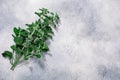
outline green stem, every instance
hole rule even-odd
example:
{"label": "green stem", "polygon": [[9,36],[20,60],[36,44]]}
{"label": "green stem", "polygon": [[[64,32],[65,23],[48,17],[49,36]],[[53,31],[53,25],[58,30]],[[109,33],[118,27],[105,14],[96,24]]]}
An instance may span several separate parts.
{"label": "green stem", "polygon": [[35,31],[37,30],[38,26],[38,24],[34,29],[32,33],[31,33],[29,37],[31,38]]}
{"label": "green stem", "polygon": [[[11,70],[13,71],[18,64],[20,60],[20,58],[23,56],[20,54],[19,53],[17,57],[16,55],[16,60],[15,61],[12,65]],[[22,51],[23,51],[25,47],[23,45]]]}
{"label": "green stem", "polygon": [[11,68],[12,72],[13,71],[19,62],[19,61],[21,57],[21,55],[19,55],[16,60],[13,64]]}

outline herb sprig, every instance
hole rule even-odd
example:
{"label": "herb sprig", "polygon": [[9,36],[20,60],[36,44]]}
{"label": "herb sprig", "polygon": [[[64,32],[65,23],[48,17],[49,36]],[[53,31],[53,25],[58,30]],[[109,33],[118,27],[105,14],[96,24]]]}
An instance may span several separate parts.
{"label": "herb sprig", "polygon": [[49,9],[41,8],[43,9],[39,9],[39,12],[35,12],[35,14],[40,18],[34,22],[30,24],[26,24],[27,29],[23,29],[19,27],[14,27],[13,31],[14,33],[13,35],[12,33],[13,39],[15,44],[9,47],[13,50],[11,51],[4,51],[2,54],[3,57],[9,59],[12,66],[11,65],[11,70],[14,70],[16,66],[28,59],[33,57],[40,58],[41,58],[41,53],[49,51],[49,48],[46,42],[46,40],[51,39],[52,39],[52,35],[54,34],[53,29],[54,29],[58,26],[60,19],[59,21],[59,17],[57,13],[54,13],[47,10]]}

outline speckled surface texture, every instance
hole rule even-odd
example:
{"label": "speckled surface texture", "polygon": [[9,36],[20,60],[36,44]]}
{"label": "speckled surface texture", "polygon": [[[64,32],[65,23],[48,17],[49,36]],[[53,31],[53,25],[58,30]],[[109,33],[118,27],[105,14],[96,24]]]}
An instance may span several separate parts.
{"label": "speckled surface texture", "polygon": [[30,60],[18,66],[17,67],[14,71],[9,70],[10,66],[9,61],[5,59],[0,55],[0,76],[0,80],[120,80],[120,0],[11,0],[13,1],[7,0],[0,0],[0,54],[1,54],[4,50],[10,50],[9,46],[13,44],[12,35],[11,37],[12,31],[14,26],[19,26],[23,28],[25,27],[24,24],[33,22],[37,18],[34,14],[34,12],[43,7],[47,8],[50,10],[59,14],[61,19],[61,23],[59,27],[55,33],[53,40],[49,46],[50,48],[49,54],[45,54],[44,57],[39,60],[33,59]]}

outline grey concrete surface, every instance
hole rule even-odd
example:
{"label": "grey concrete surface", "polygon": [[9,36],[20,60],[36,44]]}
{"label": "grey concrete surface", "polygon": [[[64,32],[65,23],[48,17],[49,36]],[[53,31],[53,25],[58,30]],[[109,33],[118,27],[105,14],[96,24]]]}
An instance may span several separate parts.
{"label": "grey concrete surface", "polygon": [[9,46],[13,44],[12,38],[11,34],[14,26],[19,26],[23,28],[25,27],[24,24],[29,23],[33,21],[38,18],[34,15],[34,12],[43,7],[47,8],[52,11],[56,12],[60,15],[61,23],[59,27],[55,33],[53,40],[49,46],[50,50],[49,54],[45,54],[43,58],[39,59],[41,60],[32,59],[20,65],[13,71],[10,70],[10,65],[8,60],[3,58],[1,55],[0,56],[0,80],[120,80],[120,4],[119,6],[120,2],[119,0],[15,0],[9,1],[11,0],[0,0],[0,54],[4,51],[5,50],[10,50]]}

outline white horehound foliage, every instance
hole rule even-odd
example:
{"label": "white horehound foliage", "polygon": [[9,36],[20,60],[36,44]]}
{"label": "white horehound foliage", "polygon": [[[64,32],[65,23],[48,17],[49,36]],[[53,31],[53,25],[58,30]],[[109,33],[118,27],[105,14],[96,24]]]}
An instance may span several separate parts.
{"label": "white horehound foliage", "polygon": [[48,9],[42,8],[43,9],[39,9],[39,12],[35,12],[35,14],[39,17],[38,20],[37,20],[31,24],[26,24],[27,28],[25,29],[23,29],[19,27],[18,28],[14,27],[14,34],[12,34],[13,38],[15,44],[11,46],[12,51],[4,51],[2,54],[3,57],[9,59],[12,66],[11,65],[11,70],[14,70],[16,66],[20,64],[21,62],[25,62],[24,61],[29,59],[30,58],[36,57],[37,58],[41,58],[41,53],[49,51],[49,48],[46,42],[46,40],[50,39],[54,33],[53,30],[54,29],[58,26],[59,22],[60,22],[59,17],[57,13],[49,12]]}

